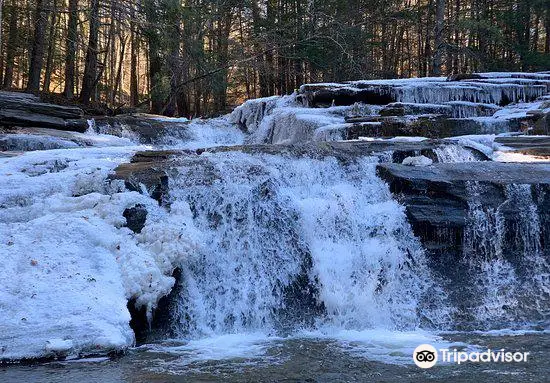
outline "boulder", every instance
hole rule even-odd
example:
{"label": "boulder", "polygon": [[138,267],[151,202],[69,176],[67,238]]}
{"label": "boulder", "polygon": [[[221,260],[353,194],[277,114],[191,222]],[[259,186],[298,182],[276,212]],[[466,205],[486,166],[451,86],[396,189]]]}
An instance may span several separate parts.
{"label": "boulder", "polygon": [[[208,154],[228,152],[239,152],[251,154],[268,154],[281,156],[318,158],[333,157],[344,163],[349,163],[360,157],[373,155],[387,161],[389,153],[391,161],[400,163],[407,157],[422,155],[427,157],[436,162],[438,157],[434,149],[457,144],[444,140],[425,140],[413,142],[379,141],[322,142],[299,145],[247,145],[223,146],[193,150],[142,151],[135,154],[130,163],[125,163],[118,166],[110,177],[111,180],[123,180],[128,189],[148,194],[162,205],[169,206],[169,178],[178,175],[180,180],[191,185],[198,183],[210,184],[219,177],[208,160]],[[474,149],[466,148],[478,155],[483,156]]]}
{"label": "boulder", "polygon": [[135,233],[141,233],[141,231],[145,225],[146,220],[147,216],[147,211],[145,206],[141,204],[138,204],[130,208],[124,209],[123,215],[126,220],[126,226]]}
{"label": "boulder", "polygon": [[40,102],[39,98],[35,96],[22,93],[1,91],[0,94],[0,125],[7,126],[20,126],[50,128],[64,130],[85,131],[87,128],[87,122],[83,117],[83,112],[80,108],[72,106],[64,106]]}
{"label": "boulder", "polygon": [[453,82],[454,81],[461,81],[466,80],[479,79],[483,78],[481,75],[473,73],[467,74],[468,73],[464,73],[462,74],[456,74],[450,75],[447,79],[447,81]]}
{"label": "boulder", "polygon": [[405,103],[398,102],[396,103],[390,103],[380,110],[380,116],[398,116],[413,115],[432,114],[443,115],[448,117],[452,117],[452,106],[448,105],[434,104],[427,104]]}
{"label": "boulder", "polygon": [[301,85],[299,92],[299,96],[308,107],[320,107],[334,105],[351,105],[357,102],[376,105],[384,105],[394,102],[426,104],[442,104],[453,101],[472,102],[505,106],[512,103],[523,102],[531,102],[548,93],[550,86],[550,79],[545,77],[541,78],[513,78],[504,74],[500,75],[480,74],[481,78],[456,81],[448,81],[444,79],[430,78],[421,78],[386,80],[354,81],[343,83],[326,83]]}

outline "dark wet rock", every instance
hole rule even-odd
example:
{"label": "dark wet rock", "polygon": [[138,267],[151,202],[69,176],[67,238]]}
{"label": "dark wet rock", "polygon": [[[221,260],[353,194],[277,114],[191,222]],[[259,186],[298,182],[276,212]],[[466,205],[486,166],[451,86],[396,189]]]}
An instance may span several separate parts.
{"label": "dark wet rock", "polygon": [[496,137],[495,142],[505,146],[515,152],[540,157],[546,157],[550,159],[550,136],[513,136],[511,137]]}
{"label": "dark wet rock", "polygon": [[[464,240],[464,231],[467,223],[469,210],[472,204],[478,204],[483,209],[499,210],[504,216],[508,228],[516,227],[521,213],[516,209],[506,209],[507,191],[511,185],[528,185],[538,206],[542,222],[550,222],[550,164],[502,163],[486,161],[488,162],[439,164],[423,167],[412,167],[396,164],[380,164],[377,169],[378,175],[388,183],[390,190],[406,208],[408,218],[416,235],[420,237],[429,253],[436,258],[441,257],[457,257],[462,255]],[[541,234],[542,243],[550,242],[549,230],[545,229]]]}
{"label": "dark wet rock", "polygon": [[550,101],[546,101],[540,110],[532,111],[528,112],[529,119],[528,126],[530,129],[530,133],[536,135],[550,135]]}
{"label": "dark wet rock", "polygon": [[[443,138],[455,136],[478,134],[496,134],[521,131],[523,119],[506,119],[487,121],[483,119],[471,118],[449,118],[439,115],[422,115],[424,116],[406,117],[386,116],[388,117],[373,116],[349,119],[347,124],[341,124],[333,128],[341,134],[340,139],[348,140],[360,137],[377,137],[418,136],[430,138]],[[329,135],[330,126],[322,128]]]}
{"label": "dark wet rock", "polygon": [[185,137],[185,133],[187,122],[167,119],[162,116],[151,115],[147,114],[123,114],[115,116],[98,117],[94,119],[96,132],[123,137],[127,136],[138,139],[142,143],[146,144],[159,143],[167,134]]}
{"label": "dark wet rock", "polygon": [[39,127],[64,130],[83,131],[87,130],[87,123],[83,116],[83,112],[80,108],[72,106],[64,106],[40,102],[39,98],[33,95],[14,92],[2,92],[0,94],[0,125],[9,127],[14,126]]}
{"label": "dark wet rock", "polygon": [[[455,144],[445,140],[424,140],[422,141],[344,141],[316,142],[299,145],[243,145],[219,147],[198,150],[197,153],[215,153],[233,151],[237,151],[250,154],[268,154],[295,157],[306,157],[317,158],[334,157],[343,162],[350,162],[359,157],[375,155],[385,159],[390,152],[394,162],[400,162],[405,158],[409,156],[424,155],[435,160],[438,160],[433,149]],[[468,148],[477,154],[477,150]],[[480,159],[486,158],[481,155]]]}
{"label": "dark wet rock", "polygon": [[335,87],[327,86],[318,86],[311,84],[302,86],[301,91],[304,102],[311,107],[324,107],[333,105],[336,106],[353,105],[355,103],[361,103],[375,105],[385,105],[398,100],[389,91],[389,87],[386,87],[388,91],[384,91],[378,87],[360,89],[350,86],[339,86]]}
{"label": "dark wet rock", "polygon": [[483,78],[481,75],[473,73],[467,74],[468,73],[464,73],[462,74],[456,74],[450,75],[447,79],[447,81],[461,81],[466,80],[479,79]]}
{"label": "dark wet rock", "polygon": [[147,211],[145,206],[141,204],[136,204],[134,207],[128,208],[124,210],[123,215],[126,220],[126,226],[135,233],[141,233],[141,231],[145,225],[146,220],[147,216]]}
{"label": "dark wet rock", "polygon": [[428,104],[404,103],[397,102],[399,103],[391,103],[387,105],[383,108],[379,112],[381,116],[402,116],[409,115],[432,114],[442,115],[450,117],[452,116],[452,106],[448,105]]}
{"label": "dark wet rock", "polygon": [[167,161],[159,159],[158,161],[138,161],[119,165],[115,170],[115,174],[110,176],[110,179],[119,179],[124,180],[125,185],[129,190],[141,192],[147,192],[153,199],[157,200],[160,205],[164,203],[168,190],[168,186]]}

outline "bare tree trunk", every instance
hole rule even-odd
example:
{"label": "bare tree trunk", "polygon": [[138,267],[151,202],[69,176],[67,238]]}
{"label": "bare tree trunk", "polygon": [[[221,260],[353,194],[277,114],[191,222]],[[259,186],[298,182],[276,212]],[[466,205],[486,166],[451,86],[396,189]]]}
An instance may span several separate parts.
{"label": "bare tree trunk", "polygon": [[77,20],[78,16],[77,11],[78,0],[69,0],[68,17],[68,28],[66,42],[65,71],[65,82],[63,94],[66,98],[70,99],[74,98],[75,78],[76,45],[76,43],[78,37],[77,32]]}
{"label": "bare tree trunk", "polygon": [[[3,52],[2,47],[2,23],[3,17],[2,19],[3,13],[2,15],[3,5],[3,0],[0,0],[0,63],[3,64],[3,61],[4,57],[2,53]],[[0,80],[1,78],[0,83],[4,81],[2,81],[3,70],[3,66],[1,65],[0,65]],[[12,11],[13,13],[13,8]]]}
{"label": "bare tree trunk", "polygon": [[444,35],[443,37],[444,28],[446,0],[437,0],[436,5],[435,37],[432,74],[436,76],[440,76],[442,71],[443,56],[444,50]]}
{"label": "bare tree trunk", "polygon": [[10,5],[12,9],[10,13],[9,24],[9,34],[7,44],[6,56],[5,63],[5,74],[3,80],[3,88],[11,88],[13,80],[14,60],[15,58],[17,42],[19,34],[18,31],[18,16],[14,9],[16,4],[16,0],[12,0]]}
{"label": "bare tree trunk", "polygon": [[[217,50],[216,54],[217,58],[217,66],[220,68],[228,64],[229,56],[228,47],[232,16],[230,8],[223,8],[223,16],[218,23],[217,38]],[[228,70],[226,69],[217,73],[214,80],[217,81],[214,92],[214,112],[224,111],[227,106],[227,82]]]}
{"label": "bare tree trunk", "polygon": [[139,103],[138,96],[138,75],[137,60],[138,48],[139,50],[136,34],[135,11],[132,5],[131,15],[130,28],[131,49],[130,66],[130,106],[135,106]]}
{"label": "bare tree trunk", "polygon": [[80,102],[88,105],[96,84],[98,53],[99,14],[99,0],[91,0],[90,23],[89,41],[88,44],[81,92],[79,98]]}
{"label": "bare tree trunk", "polygon": [[48,19],[47,0],[37,0],[36,4],[35,23],[34,36],[29,71],[29,76],[26,90],[29,92],[38,92],[40,85],[40,78],[42,69],[45,43],[45,31]]}
{"label": "bare tree trunk", "polygon": [[43,88],[44,91],[49,92],[51,80],[52,69],[54,53],[55,53],[55,37],[56,33],[57,13],[57,0],[53,0],[53,11],[51,15],[50,28],[49,30],[48,45],[45,73]]}
{"label": "bare tree trunk", "polygon": [[114,82],[112,97],[112,103],[114,104],[118,90],[118,89],[120,85],[122,73],[122,69],[124,57],[126,44],[126,37],[120,39],[121,46],[120,47],[120,55],[116,76]]}
{"label": "bare tree trunk", "polygon": [[149,72],[148,76],[149,82],[149,91],[151,103],[151,113],[160,114],[163,107],[163,96],[160,88],[162,84],[161,74],[162,68],[162,59],[160,55],[160,38],[157,30],[154,29],[159,21],[158,11],[157,6],[153,0],[146,0],[144,3],[145,12],[148,25],[145,29],[145,35],[147,36],[148,48]]}

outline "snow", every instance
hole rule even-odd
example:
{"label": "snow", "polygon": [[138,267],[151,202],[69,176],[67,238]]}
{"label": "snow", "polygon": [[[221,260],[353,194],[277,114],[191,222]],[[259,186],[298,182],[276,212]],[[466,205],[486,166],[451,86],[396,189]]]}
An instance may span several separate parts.
{"label": "snow", "polygon": [[407,157],[403,160],[402,164],[404,165],[413,166],[428,166],[433,164],[433,160],[425,156],[421,155],[422,156]]}
{"label": "snow", "polygon": [[493,115],[493,118],[500,119],[515,119],[524,118],[531,112],[539,110],[543,111],[544,102],[538,101],[539,102],[525,103],[520,103],[512,104],[500,110]]}
{"label": "snow", "polygon": [[163,117],[156,116],[154,117],[152,117],[152,119],[163,122],[174,123],[184,123],[189,121],[189,119],[184,117],[169,117],[161,116]]}
{"label": "snow", "polygon": [[[493,161],[504,162],[549,162],[548,157],[528,155],[516,152],[515,149],[507,147],[495,141],[496,137],[504,137],[514,135],[516,134],[505,133],[497,135],[492,134],[484,135],[471,135],[446,138],[446,140],[454,141],[463,146],[473,148],[481,152]],[[528,136],[531,137],[538,137],[536,136]]]}
{"label": "snow", "polygon": [[[174,266],[197,246],[187,238],[201,238],[192,229],[191,215],[188,206],[174,205],[170,215],[148,196],[124,190],[121,181],[105,182],[107,175],[120,163],[126,161],[139,147],[83,148],[28,152],[20,156],[0,159],[0,206],[0,256],[3,261],[0,280],[11,282],[0,284],[0,360],[66,355],[75,356],[123,349],[133,344],[134,336],[129,324],[130,316],[126,306],[129,299],[135,299],[137,307],[145,306],[149,314],[160,298],[171,290],[174,280],[171,276]],[[139,204],[145,205],[149,213],[142,234],[135,234],[125,227],[124,209]]]}
{"label": "snow", "polygon": [[45,350],[48,352],[59,353],[64,353],[70,350],[74,347],[73,342],[72,340],[56,339],[51,339],[46,342]]}
{"label": "snow", "polygon": [[550,160],[548,157],[528,155],[511,151],[495,151],[492,157],[493,161],[504,162],[521,162],[525,163],[530,162],[550,162]]}
{"label": "snow", "polygon": [[476,73],[484,78],[488,78],[492,79],[499,78],[529,78],[545,80],[550,80],[550,73],[546,72],[535,73],[513,72],[485,72],[483,73]]}

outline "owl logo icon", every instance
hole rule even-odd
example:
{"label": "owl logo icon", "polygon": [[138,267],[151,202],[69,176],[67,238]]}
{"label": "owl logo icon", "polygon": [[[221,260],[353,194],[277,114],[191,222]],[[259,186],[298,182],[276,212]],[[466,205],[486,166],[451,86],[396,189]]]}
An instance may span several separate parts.
{"label": "owl logo icon", "polygon": [[415,349],[413,353],[413,360],[416,365],[421,368],[430,368],[434,366],[437,362],[438,357],[437,350],[432,346],[428,344],[422,344]]}

